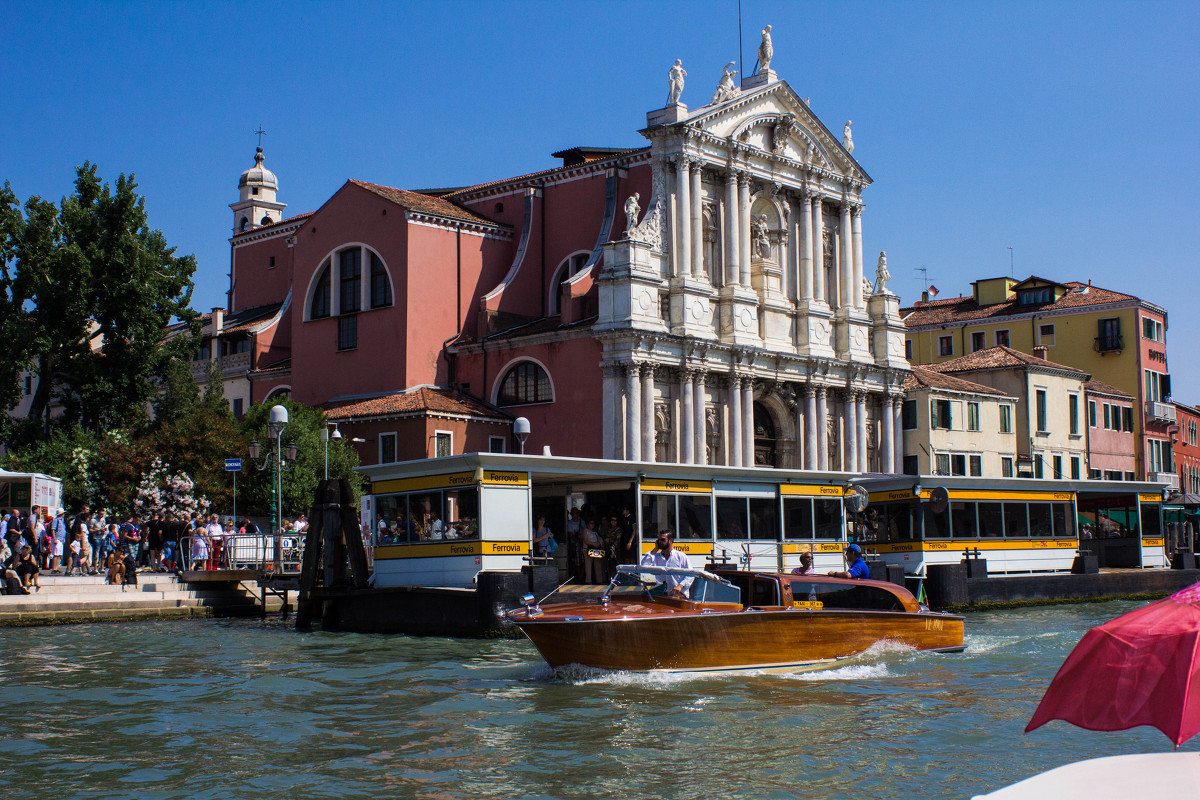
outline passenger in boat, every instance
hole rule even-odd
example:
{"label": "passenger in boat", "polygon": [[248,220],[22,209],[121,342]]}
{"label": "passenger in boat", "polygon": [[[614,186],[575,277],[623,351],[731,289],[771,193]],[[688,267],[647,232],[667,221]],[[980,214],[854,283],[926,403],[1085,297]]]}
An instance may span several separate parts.
{"label": "passenger in boat", "polygon": [[808,552],[802,552],[799,557],[800,565],[792,570],[792,574],[803,575],[815,574],[812,554]]}
{"label": "passenger in boat", "polygon": [[[690,568],[691,564],[686,555],[682,552],[674,549],[674,532],[660,531],[653,549],[642,558],[641,565],[658,566],[673,568]],[[689,589],[693,581],[693,576],[666,574],[663,579],[669,595],[687,598]]]}
{"label": "passenger in boat", "polygon": [[843,571],[829,571],[828,576],[845,578],[870,579],[870,572],[868,566],[861,556],[861,549],[859,545],[851,543],[844,549],[844,555],[847,565],[847,569]]}

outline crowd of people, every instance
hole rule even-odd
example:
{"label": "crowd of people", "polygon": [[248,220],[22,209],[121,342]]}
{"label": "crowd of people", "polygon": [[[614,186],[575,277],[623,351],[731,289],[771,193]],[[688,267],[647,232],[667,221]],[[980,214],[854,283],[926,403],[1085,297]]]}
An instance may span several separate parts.
{"label": "crowd of people", "polygon": [[[136,585],[138,572],[178,573],[190,569],[216,569],[230,564],[226,544],[236,534],[259,534],[259,528],[247,517],[238,524],[231,518],[222,523],[220,516],[154,510],[145,520],[137,513],[118,517],[84,504],[71,516],[63,508],[47,509],[34,505],[26,515],[15,509],[0,512],[0,593],[29,594],[40,590],[40,574],[83,575],[105,575],[109,584]],[[308,527],[303,513],[296,521],[284,523],[284,533],[302,534]]]}
{"label": "crowd of people", "polygon": [[[571,572],[577,582],[588,584],[604,584],[610,580],[618,564],[638,563],[640,547],[635,520],[628,507],[622,507],[617,514],[594,513],[589,507],[571,509],[566,527],[567,554]],[[545,558],[551,557],[557,548],[557,542],[552,531],[547,527],[545,517],[541,516],[536,520],[533,533],[534,555]]]}

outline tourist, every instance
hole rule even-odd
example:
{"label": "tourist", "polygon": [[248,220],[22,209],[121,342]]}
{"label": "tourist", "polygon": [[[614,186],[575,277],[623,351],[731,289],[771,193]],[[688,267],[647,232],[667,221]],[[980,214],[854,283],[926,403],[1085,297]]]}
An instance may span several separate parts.
{"label": "tourist", "polygon": [[197,520],[193,520],[193,526],[190,531],[190,567],[200,570],[207,568],[211,550],[211,544],[207,527],[203,525],[194,524]]}
{"label": "tourist", "polygon": [[118,524],[114,522],[108,524],[105,534],[102,538],[99,546],[101,566],[107,565],[110,555],[114,554],[118,546],[120,537]]}
{"label": "tourist", "polygon": [[122,551],[131,555],[136,565],[139,559],[139,551],[143,542],[143,538],[140,528],[140,517],[135,514],[118,528],[118,552]]}
{"label": "tourist", "polygon": [[815,573],[812,554],[808,552],[802,552],[799,557],[800,565],[792,570],[792,574],[799,575],[810,575]]}
{"label": "tourist", "polygon": [[436,508],[430,512],[429,533],[429,538],[433,540],[442,540],[445,536],[445,525],[438,510]]}
{"label": "tourist", "polygon": [[38,579],[40,569],[30,546],[25,546],[21,551],[15,567],[16,572],[21,581],[22,586],[27,590],[32,587],[36,591],[40,591],[40,586]]}
{"label": "tourist", "polygon": [[870,579],[870,569],[861,555],[861,549],[859,545],[851,543],[844,550],[844,555],[847,565],[847,569],[842,571],[829,571],[828,576],[844,578]]}
{"label": "tourist", "polygon": [[76,574],[83,575],[87,574],[83,561],[86,543],[86,534],[81,530],[76,530],[69,546],[69,557],[68,568],[65,574],[68,576]]}
{"label": "tourist", "polygon": [[[546,519],[544,515],[538,515],[532,534],[532,539],[535,556],[542,558],[549,558],[557,547],[552,531],[545,524]],[[554,542],[553,546],[550,542]]]}
{"label": "tourist", "polygon": [[123,590],[125,585],[137,586],[137,562],[132,553],[125,551],[121,554],[124,568],[123,575],[124,579]]}
{"label": "tourist", "polygon": [[69,533],[65,509],[60,506],[57,511],[51,526],[55,542],[51,566],[51,570],[56,573],[60,571]]}
{"label": "tourist", "polygon": [[596,523],[594,519],[589,519],[579,539],[582,552],[584,565],[583,572],[584,582],[588,584],[604,583],[604,543],[596,528]]}
{"label": "tourist", "polygon": [[209,523],[206,529],[207,535],[212,548],[208,569],[218,569],[221,555],[223,548],[224,531],[220,523],[219,514],[213,513],[210,517]]}
{"label": "tourist", "polygon": [[12,595],[29,595],[29,591],[23,587],[19,576],[14,569],[16,559],[10,549],[6,538],[0,536],[0,592]]}
{"label": "tourist", "polygon": [[297,534],[302,534],[308,529],[308,522],[304,513],[300,513],[293,527]]}
{"label": "tourist", "polygon": [[162,551],[159,572],[176,572],[179,568],[177,557],[177,552],[179,535],[183,525],[182,521],[175,519],[173,515],[167,514],[164,521]]}
{"label": "tourist", "polygon": [[107,519],[105,510],[101,508],[89,517],[88,526],[89,559],[88,568],[90,574],[96,574],[100,571],[103,561],[101,554],[101,544],[107,530]]}
{"label": "tourist", "polygon": [[[157,572],[161,569],[161,557],[164,543],[165,517],[157,511],[153,511],[145,527],[146,536],[142,550],[146,557],[142,559],[150,570]],[[136,560],[136,549],[134,551]]]}
{"label": "tourist", "polygon": [[105,557],[106,583],[110,585],[121,585],[124,592],[125,574],[124,556],[121,550],[114,550]]}
{"label": "tourist", "polygon": [[[690,568],[691,564],[686,554],[674,548],[674,536],[673,532],[661,531],[658,535],[653,549],[641,559],[641,564],[647,566],[657,566],[671,568]],[[664,574],[662,583],[666,585],[668,594],[685,598],[693,580],[692,576],[669,574]]]}
{"label": "tourist", "polygon": [[583,540],[584,523],[579,508],[572,508],[565,528],[567,541],[570,549],[569,556],[574,574],[580,576],[585,573],[586,561],[586,550]]}
{"label": "tourist", "polygon": [[[619,537],[617,547],[617,559],[620,564],[638,564],[640,553],[639,543],[635,527],[631,524],[627,527],[616,527]],[[617,525],[615,518],[612,524]]]}

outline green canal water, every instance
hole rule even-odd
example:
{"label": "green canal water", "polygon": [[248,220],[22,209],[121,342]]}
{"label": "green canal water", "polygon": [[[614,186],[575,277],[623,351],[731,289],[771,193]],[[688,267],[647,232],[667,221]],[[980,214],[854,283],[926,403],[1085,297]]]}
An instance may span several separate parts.
{"label": "green canal water", "polygon": [[297,634],[282,622],[182,621],[0,630],[0,794],[7,798],[593,798],[967,798],[1063,763],[1101,755],[1169,750],[1167,738],[1147,728],[1121,733],[1092,733],[1057,721],[1027,736],[1021,732],[1058,665],[1087,628],[1139,605],[1115,602],[969,614],[966,653],[942,656],[880,646],[840,669],[810,674],[703,678],[619,673],[554,675],[527,641],[477,641],[348,634]]}

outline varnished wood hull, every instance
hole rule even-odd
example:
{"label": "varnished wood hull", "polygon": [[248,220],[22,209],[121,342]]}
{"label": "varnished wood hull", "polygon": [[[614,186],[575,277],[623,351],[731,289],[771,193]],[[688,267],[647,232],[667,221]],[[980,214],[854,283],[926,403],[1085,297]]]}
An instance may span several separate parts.
{"label": "varnished wood hull", "polygon": [[546,608],[543,616],[531,618],[512,617],[553,668],[574,664],[601,669],[641,671],[649,670],[702,671],[800,667],[831,662],[859,654],[880,640],[894,641],[920,650],[957,651],[964,648],[963,617],[925,613],[846,610],[756,610],[720,613],[645,613],[646,607],[631,603],[628,612],[596,615],[596,606],[564,604]]}

